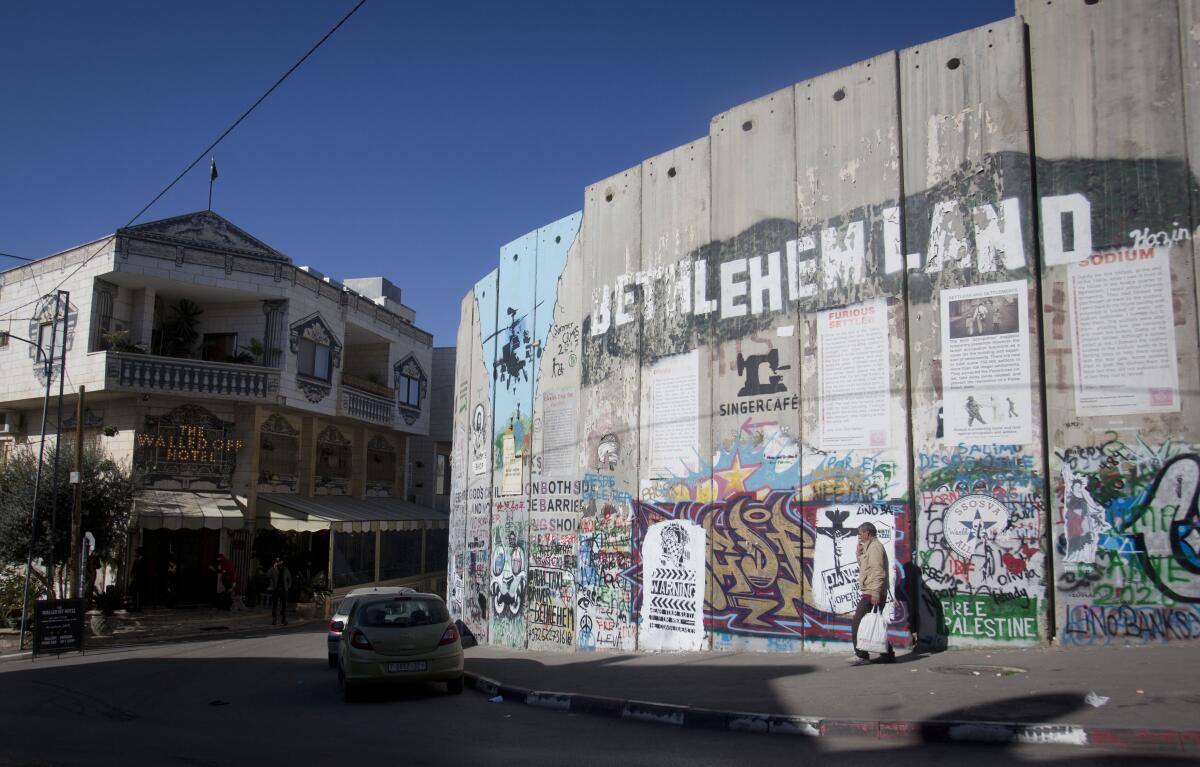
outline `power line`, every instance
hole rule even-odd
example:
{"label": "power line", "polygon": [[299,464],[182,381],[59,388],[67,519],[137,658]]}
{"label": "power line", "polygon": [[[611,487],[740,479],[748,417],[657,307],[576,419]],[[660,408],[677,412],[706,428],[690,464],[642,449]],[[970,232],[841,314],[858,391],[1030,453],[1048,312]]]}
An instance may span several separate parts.
{"label": "power line", "polygon": [[28,262],[31,262],[37,259],[0,252],[0,257],[5,257]]}
{"label": "power line", "polygon": [[[365,4],[366,0],[360,1],[344,16],[243,113],[214,141],[207,147],[179,174],[121,228],[129,227],[160,199],[217,146],[273,92],[314,53],[347,21]],[[108,235],[92,254],[88,256],[58,284],[54,290],[60,288],[102,250],[116,235]],[[44,297],[40,295],[37,299],[18,306],[0,315],[1,318],[18,310],[37,303]],[[11,257],[29,261],[37,260],[16,256]]]}

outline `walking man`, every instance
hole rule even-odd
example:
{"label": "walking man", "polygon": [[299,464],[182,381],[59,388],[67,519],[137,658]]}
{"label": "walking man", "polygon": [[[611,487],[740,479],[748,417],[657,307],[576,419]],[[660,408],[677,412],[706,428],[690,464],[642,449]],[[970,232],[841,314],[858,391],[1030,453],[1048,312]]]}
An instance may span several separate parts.
{"label": "walking man", "polygon": [[[852,622],[852,639],[858,664],[870,663],[869,653],[857,650],[857,641],[859,626],[863,618],[873,609],[883,613],[890,582],[889,575],[890,567],[886,551],[877,537],[877,530],[872,523],[867,522],[860,525],[857,532],[859,541],[856,550],[859,567],[859,581],[860,599]],[[887,651],[879,656],[875,662],[882,663],[893,663],[895,659],[894,651],[889,642]]]}
{"label": "walking man", "polygon": [[976,420],[985,425],[987,424],[983,419],[980,412],[980,407],[973,396],[968,396],[965,406],[968,414],[968,428],[972,426]]}
{"label": "walking man", "polygon": [[271,595],[272,625],[276,625],[277,619],[276,612],[278,608],[278,617],[283,625],[287,625],[286,609],[288,594],[292,584],[292,577],[290,571],[284,563],[281,557],[277,557],[272,567],[268,572],[268,582]]}

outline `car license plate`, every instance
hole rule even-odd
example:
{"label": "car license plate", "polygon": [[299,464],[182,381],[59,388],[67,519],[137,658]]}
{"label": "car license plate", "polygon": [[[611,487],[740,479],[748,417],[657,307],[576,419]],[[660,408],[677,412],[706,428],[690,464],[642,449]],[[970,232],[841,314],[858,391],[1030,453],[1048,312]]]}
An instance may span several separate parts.
{"label": "car license plate", "polygon": [[402,672],[418,672],[427,670],[427,661],[414,661],[410,662],[388,663],[388,671],[393,673]]}

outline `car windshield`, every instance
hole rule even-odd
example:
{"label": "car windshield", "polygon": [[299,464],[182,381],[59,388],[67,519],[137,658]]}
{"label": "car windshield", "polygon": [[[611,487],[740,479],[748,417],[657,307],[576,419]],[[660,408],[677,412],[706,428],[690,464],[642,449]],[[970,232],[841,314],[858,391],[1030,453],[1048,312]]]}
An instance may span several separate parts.
{"label": "car windshield", "polygon": [[433,625],[449,621],[448,612],[444,604],[438,600],[416,597],[401,597],[392,600],[373,602],[361,605],[358,614],[357,624],[364,627],[389,627],[400,628]]}
{"label": "car windshield", "polygon": [[355,598],[346,598],[341,601],[339,605],[335,608],[334,613],[335,615],[348,616],[351,612],[355,603]]}

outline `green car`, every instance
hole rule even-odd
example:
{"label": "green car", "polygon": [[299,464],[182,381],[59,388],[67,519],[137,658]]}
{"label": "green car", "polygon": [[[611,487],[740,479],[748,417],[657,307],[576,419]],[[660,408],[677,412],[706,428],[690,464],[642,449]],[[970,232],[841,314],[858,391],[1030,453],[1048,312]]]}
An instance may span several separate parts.
{"label": "green car", "polygon": [[392,595],[370,596],[359,599],[348,616],[341,640],[338,662],[338,680],[346,702],[354,700],[362,687],[369,685],[402,684],[432,681],[445,682],[448,693],[457,694],[463,690],[463,648],[459,632],[441,598],[432,594],[409,592]]}

